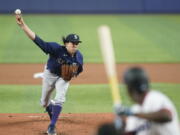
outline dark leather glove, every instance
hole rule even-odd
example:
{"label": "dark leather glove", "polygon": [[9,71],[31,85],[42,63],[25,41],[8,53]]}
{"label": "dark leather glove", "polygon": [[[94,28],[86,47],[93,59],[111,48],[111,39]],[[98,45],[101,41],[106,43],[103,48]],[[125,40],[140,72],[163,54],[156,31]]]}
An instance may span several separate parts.
{"label": "dark leather glove", "polygon": [[78,65],[77,64],[63,64],[61,67],[61,76],[65,81],[69,81],[73,78],[71,77],[75,77],[77,75]]}

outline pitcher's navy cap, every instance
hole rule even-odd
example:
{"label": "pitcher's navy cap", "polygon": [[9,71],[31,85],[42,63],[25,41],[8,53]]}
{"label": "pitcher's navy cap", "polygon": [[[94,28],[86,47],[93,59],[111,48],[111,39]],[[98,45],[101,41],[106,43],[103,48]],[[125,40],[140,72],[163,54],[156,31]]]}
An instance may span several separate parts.
{"label": "pitcher's navy cap", "polygon": [[69,34],[66,38],[65,40],[68,42],[77,43],[81,43],[83,41],[80,41],[80,39],[78,35],[76,34]]}

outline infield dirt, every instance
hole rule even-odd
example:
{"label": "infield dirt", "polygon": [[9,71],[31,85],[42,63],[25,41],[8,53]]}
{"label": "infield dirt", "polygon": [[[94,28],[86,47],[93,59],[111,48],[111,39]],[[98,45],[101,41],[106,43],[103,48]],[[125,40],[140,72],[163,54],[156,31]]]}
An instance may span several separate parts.
{"label": "infield dirt", "polygon": [[[3,135],[9,134],[12,135],[42,135],[46,133],[47,127],[49,123],[49,119],[48,119],[47,115],[43,114],[1,114],[0,117],[0,134]],[[98,126],[102,123],[106,122],[110,122],[114,119],[112,114],[98,113],[100,114],[94,113],[92,114],[62,114],[57,124],[57,131],[58,135],[95,135],[96,130]]]}
{"label": "infield dirt", "polygon": [[[35,79],[33,78],[33,74],[39,72],[43,72],[44,66],[43,64],[0,64],[0,84],[23,84],[21,85],[28,84],[41,84],[41,79]],[[118,75],[121,83],[121,81],[123,72],[129,67],[132,66],[140,66],[144,68],[149,74],[152,82],[173,83],[180,83],[180,63],[178,64],[119,64],[117,65]],[[72,80],[72,84],[103,84],[108,83],[106,76],[105,71],[103,64],[85,64],[84,67],[84,71],[79,77]]]}

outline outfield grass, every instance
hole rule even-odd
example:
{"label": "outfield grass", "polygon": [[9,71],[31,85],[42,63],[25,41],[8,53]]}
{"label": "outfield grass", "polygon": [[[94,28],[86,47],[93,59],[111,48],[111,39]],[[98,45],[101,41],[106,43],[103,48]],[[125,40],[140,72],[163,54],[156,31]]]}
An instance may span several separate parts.
{"label": "outfield grass", "polygon": [[[116,58],[118,63],[125,62],[141,63],[156,62],[166,62],[171,63],[176,62],[180,62],[180,52],[179,54],[180,46],[179,47],[180,42],[179,38],[180,32],[180,15],[23,15],[25,20],[30,27],[39,35],[44,39],[48,41],[54,41],[59,42],[60,37],[69,33],[77,33],[80,35],[83,42],[79,49],[84,53],[85,62],[92,63],[102,63],[102,61],[97,33],[97,27],[103,24],[106,24],[110,26],[112,30],[113,41],[115,46]],[[42,63],[46,62],[47,56],[42,53],[24,34],[16,24],[14,16],[10,15],[1,15],[0,20],[0,63]]]}
{"label": "outfield grass", "polygon": [[[64,105],[63,113],[85,113],[106,112],[112,112],[112,104],[111,93],[110,93],[108,85],[102,85],[104,84],[100,85],[72,85],[69,89],[67,97],[67,101]],[[39,99],[41,92],[41,87],[39,86],[17,86],[13,85],[9,86],[5,85],[0,85],[0,107],[1,105],[0,113],[42,113],[45,111],[40,107],[39,103]],[[168,95],[172,100],[177,108],[180,117],[180,104],[179,97],[180,93],[179,88],[180,90],[180,84],[153,84],[153,88],[157,89]],[[125,90],[123,86],[121,86],[120,85],[123,102],[123,104],[128,105],[132,104],[130,100],[127,96]]]}

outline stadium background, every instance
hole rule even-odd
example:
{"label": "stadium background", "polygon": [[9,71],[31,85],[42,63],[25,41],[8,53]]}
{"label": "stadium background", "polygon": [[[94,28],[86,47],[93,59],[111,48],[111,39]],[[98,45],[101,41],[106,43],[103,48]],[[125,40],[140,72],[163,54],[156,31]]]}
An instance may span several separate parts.
{"label": "stadium background", "polygon": [[[43,70],[43,63],[45,63],[47,58],[24,34],[16,24],[13,13],[16,8],[22,9],[24,19],[29,26],[40,36],[47,41],[54,41],[62,43],[60,40],[61,36],[71,33],[78,33],[83,41],[80,49],[84,55],[85,66],[96,64],[101,65],[102,61],[97,34],[97,29],[100,25],[105,24],[109,25],[112,31],[112,35],[116,54],[116,61],[120,67],[124,64],[155,64],[168,64],[173,67],[173,74],[168,72],[165,66],[159,67],[164,71],[163,74],[158,74],[155,70],[151,73],[157,74],[158,78],[170,78],[177,81],[152,81],[152,88],[157,89],[165,93],[172,99],[176,106],[180,117],[180,102],[178,97],[180,94],[180,59],[179,46],[180,42],[179,38],[180,32],[180,0],[97,0],[40,0],[36,1],[20,0],[13,1],[7,0],[0,0],[0,87],[0,113],[1,119],[7,113],[13,115],[16,113],[21,114],[28,113],[43,113],[44,111],[39,105],[39,99],[41,91],[41,80],[33,80],[36,82],[30,84],[26,83],[22,83],[27,77],[32,79],[33,73],[26,77],[25,73],[18,69],[25,63],[25,72],[32,73],[28,67],[35,68],[37,63]],[[83,84],[73,83],[70,88],[68,93],[67,102],[65,103],[63,113],[107,113],[112,112],[112,104],[111,97],[108,85],[106,81],[101,83],[103,77],[98,80],[99,84],[93,83],[85,83],[92,76],[82,76],[82,80],[86,80]],[[124,104],[131,104],[130,100],[127,98],[124,86],[120,83],[120,87]],[[0,132],[9,126],[3,124],[5,120],[0,119]],[[98,74],[98,70],[91,73]],[[25,133],[25,129],[21,132]],[[17,75],[13,76],[14,72]],[[10,124],[11,128],[13,124]],[[87,72],[88,67],[85,72]]]}
{"label": "stadium background", "polygon": [[26,12],[33,13],[154,13],[152,12],[157,13],[157,12],[162,13],[175,13],[180,12],[180,1],[178,0],[37,0],[39,1],[33,0],[17,0],[12,2],[11,0],[1,0],[0,11],[0,12],[9,13],[13,13],[11,12],[15,10],[13,9],[19,8]]}

